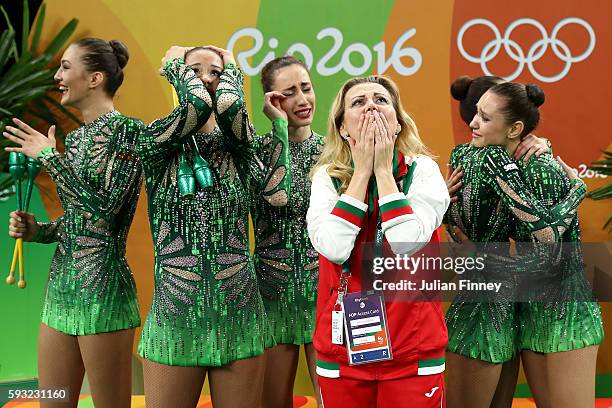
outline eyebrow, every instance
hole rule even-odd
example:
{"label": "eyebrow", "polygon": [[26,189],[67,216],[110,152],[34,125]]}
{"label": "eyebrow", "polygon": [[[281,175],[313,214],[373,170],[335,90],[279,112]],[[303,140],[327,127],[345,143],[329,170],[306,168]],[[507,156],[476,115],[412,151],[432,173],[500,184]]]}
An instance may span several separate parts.
{"label": "eyebrow", "polygon": [[476,105],[476,109],[481,112],[479,113],[484,116],[491,116],[491,115],[484,111],[482,109],[480,106]]}
{"label": "eyebrow", "polygon": [[66,60],[67,59],[63,59],[59,62],[63,63],[67,63],[70,64],[70,61]]}
{"label": "eyebrow", "polygon": [[[202,65],[202,64],[198,62],[199,63],[190,64],[190,67],[201,67]],[[217,66],[219,65],[212,64],[211,67],[216,68],[220,70],[221,70],[221,67]]]}
{"label": "eyebrow", "polygon": [[[382,93],[376,92],[375,91],[374,96],[382,96],[386,98],[389,98],[389,95]],[[365,94],[360,94],[362,95],[358,95],[352,98],[351,101],[352,101],[358,98],[362,98],[365,97]]]}

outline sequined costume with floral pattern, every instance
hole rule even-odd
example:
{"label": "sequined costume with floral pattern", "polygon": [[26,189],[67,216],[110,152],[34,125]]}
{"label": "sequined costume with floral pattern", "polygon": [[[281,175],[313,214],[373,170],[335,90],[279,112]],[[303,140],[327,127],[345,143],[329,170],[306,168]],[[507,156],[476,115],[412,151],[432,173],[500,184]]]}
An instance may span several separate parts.
{"label": "sequined costume with floral pattern", "polygon": [[[514,231],[515,219],[520,220],[533,240],[544,242],[557,241],[576,219],[576,209],[586,193],[584,182],[577,180],[558,204],[548,210],[530,191],[516,163],[501,146],[474,147],[468,144],[456,146],[451,154],[450,163],[454,169],[460,164],[464,173],[462,186],[458,194],[459,200],[450,206],[447,215],[449,225],[459,226],[472,242],[485,243],[507,242]],[[515,319],[516,305],[509,299],[492,295],[490,302],[464,302],[460,293],[449,309],[446,316],[449,333],[448,351],[494,363],[509,361],[519,349],[517,342],[518,324]]]}
{"label": "sequined costume with floral pattern", "polygon": [[[140,143],[149,201],[149,211],[155,249],[155,288],[151,307],[145,323],[139,347],[139,355],[162,364],[186,366],[217,366],[262,354],[266,344],[271,342],[264,306],[258,291],[253,259],[249,252],[248,235],[249,192],[251,183],[263,186],[267,177],[284,172],[285,159],[279,162],[274,171],[267,172],[253,154],[251,145],[254,133],[246,110],[242,72],[231,64],[224,67],[216,93],[214,109],[218,125],[210,134],[196,133],[211,114],[212,103],[200,80],[189,70],[189,83],[193,85],[191,96],[199,95],[187,104],[192,105],[195,115],[185,123],[181,118],[161,146],[154,134],[147,135]],[[212,187],[204,189],[198,186],[192,199],[181,196],[177,182],[180,146],[192,137],[200,153],[210,166],[213,182]],[[272,197],[287,196],[281,182],[262,194]],[[180,100],[184,100],[185,92],[177,92]]]}
{"label": "sequined costume with floral pattern", "polygon": [[[539,288],[533,289],[541,293],[533,294],[546,302],[529,301],[518,305],[519,336],[520,348],[542,353],[561,352],[574,350],[593,345],[599,344],[603,341],[604,333],[600,309],[597,302],[585,300],[593,299],[592,290],[584,275],[579,222],[577,217],[560,237],[560,241],[568,244],[555,246],[564,254],[556,254],[560,261],[554,265],[552,276],[555,284],[546,286],[544,291]],[[551,208],[562,200],[571,188],[571,183],[564,171],[550,153],[530,158],[529,163],[517,162],[524,176],[527,187],[545,207]],[[520,242],[533,242],[528,224],[517,219],[516,230],[513,238]],[[519,255],[528,257],[539,252],[538,244],[519,246]]]}
{"label": "sequined costume with floral pattern", "polygon": [[[316,298],[318,287],[318,252],[313,248],[309,238],[306,223],[306,215],[309,204],[311,182],[309,174],[319,157],[323,144],[323,136],[313,133],[303,142],[289,142],[291,169],[291,194],[287,206],[277,207],[272,206],[264,199],[254,198],[252,211],[256,236],[255,259],[259,287],[265,305],[273,335],[277,343],[298,345],[312,342],[316,309]],[[276,159],[279,147],[273,143],[272,133],[255,138],[255,150],[260,153],[267,166]]]}
{"label": "sequined costume with floral pattern", "polygon": [[65,154],[58,153],[54,148],[48,148],[39,153],[39,158],[56,185],[64,212],[62,216],[50,223],[42,223],[34,241],[44,243],[58,242],[52,262],[42,315],[42,322],[52,328],[70,335],[88,335],[137,327],[141,324],[134,280],[125,256],[127,234],[134,214],[142,180],[142,170],[135,149],[141,122],[112,111],[69,133],[65,141]]}

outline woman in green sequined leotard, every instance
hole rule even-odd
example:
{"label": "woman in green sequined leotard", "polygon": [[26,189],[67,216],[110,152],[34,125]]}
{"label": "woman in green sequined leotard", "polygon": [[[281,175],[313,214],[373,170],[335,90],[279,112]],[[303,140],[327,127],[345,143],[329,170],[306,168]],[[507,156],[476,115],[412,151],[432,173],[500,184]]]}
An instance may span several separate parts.
{"label": "woman in green sequined leotard", "polygon": [[[592,403],[593,398],[595,361],[597,346],[603,340],[603,329],[598,305],[594,302],[583,301],[591,297],[590,293],[577,259],[554,269],[562,272],[554,281],[561,280],[554,294],[549,292],[547,296],[569,299],[573,296],[582,301],[557,303],[553,306],[532,301],[513,304],[506,315],[506,325],[514,330],[514,337],[507,342],[483,341],[480,345],[472,344],[480,331],[468,324],[464,314],[459,308],[448,317],[461,326],[462,315],[464,330],[456,331],[449,348],[465,355],[471,355],[471,351],[489,347],[503,349],[505,344],[510,351],[521,355],[529,383],[539,406],[581,406]],[[551,209],[562,201],[571,189],[571,183],[560,165],[547,153],[530,159],[515,162],[525,181],[525,186],[542,205]],[[537,229],[525,213],[516,213],[510,218],[512,238],[518,241],[562,241],[579,242],[579,233],[574,207],[562,222],[554,228]],[[510,406],[518,372],[518,357],[509,362],[505,363],[492,406]],[[462,97],[455,97],[461,101],[462,118],[465,111],[476,110],[475,103],[489,88],[500,81],[492,81],[490,77],[481,77],[469,82]],[[479,396],[486,395],[484,384],[489,384],[488,380],[474,379],[473,383],[478,383]],[[472,381],[464,378],[464,384],[455,383],[465,396]],[[565,367],[578,375],[568,377],[555,367]],[[515,261],[517,270],[527,272],[524,261]],[[522,85],[511,85],[523,91],[518,93],[526,97]],[[521,255],[524,259],[525,245],[521,245]],[[478,201],[476,193],[472,193],[472,201]],[[504,204],[503,211],[510,213],[508,206]],[[461,78],[452,85],[460,87]],[[538,253],[536,245],[529,253]],[[468,337],[467,332],[472,332],[476,336]],[[453,389],[449,388],[449,397],[453,395]],[[498,236],[494,238],[503,241],[503,236]],[[453,207],[456,215],[460,209]],[[494,340],[495,336],[491,335],[488,340]],[[472,182],[467,186],[471,190]]]}
{"label": "woman in green sequined leotard", "polygon": [[[64,214],[53,222],[37,224],[32,214],[18,213],[11,214],[11,236],[29,241],[58,244],[53,259],[43,308],[38,345],[38,363],[39,385],[41,389],[67,389],[69,399],[68,406],[76,407],[83,377],[86,370],[95,405],[102,407],[129,407],[131,396],[131,353],[134,330],[140,323],[135,284],[125,256],[127,234],[134,214],[142,180],[141,164],[134,153],[141,123],[117,112],[113,105],[113,97],[123,80],[123,70],[128,58],[127,49],[119,42],[87,38],[70,45],[62,56],[61,65],[55,77],[62,92],[61,105],[74,107],[82,113],[85,124],[66,135],[65,153],[59,153],[55,146],[54,131],[50,130],[48,138],[20,122],[16,122],[21,130],[6,127],[14,136],[9,138],[22,146],[21,151],[30,157],[39,159],[56,184]],[[54,401],[41,399],[41,406],[54,406]]]}
{"label": "woman in green sequined leotard", "polygon": [[[316,374],[316,354],[312,342],[314,326],[318,277],[318,254],[310,242],[306,226],[306,214],[309,203],[311,182],[309,178],[310,171],[318,159],[323,143],[323,137],[313,132],[311,126],[315,110],[315,94],[308,70],[304,63],[291,56],[286,56],[272,60],[263,67],[261,75],[263,90],[288,120],[288,132],[291,167],[291,194],[287,206],[275,207],[254,194],[252,210],[256,238],[255,259],[259,287],[277,346],[266,350],[266,371],[264,383],[263,406],[273,408],[291,405],[294,383],[301,344],[304,348],[315,395],[319,396]],[[273,158],[274,152],[271,145],[271,134],[255,138],[254,145],[266,164]],[[272,120],[273,112],[264,111]]]}
{"label": "woman in green sequined leotard", "polygon": [[[286,205],[288,194],[285,178],[289,170],[287,162],[287,123],[281,118],[273,120],[272,144],[278,156],[267,169],[253,150],[254,131],[248,117],[243,90],[243,78],[230,52],[210,46],[193,48],[185,56],[190,84],[207,98],[204,114],[198,113],[199,107],[176,122],[177,127],[192,120],[189,129],[170,128],[169,132],[159,136],[152,135],[140,139],[139,150],[143,161],[149,202],[149,214],[155,249],[155,291],[139,345],[139,354],[144,357],[145,394],[148,407],[196,406],[207,373],[214,405],[244,407],[259,406],[263,381],[263,353],[266,346],[273,344],[263,303],[258,289],[253,259],[249,251],[248,231],[249,193],[252,188],[273,205]],[[210,173],[210,187],[193,178],[193,195],[184,196],[189,177],[195,177],[205,161]]]}

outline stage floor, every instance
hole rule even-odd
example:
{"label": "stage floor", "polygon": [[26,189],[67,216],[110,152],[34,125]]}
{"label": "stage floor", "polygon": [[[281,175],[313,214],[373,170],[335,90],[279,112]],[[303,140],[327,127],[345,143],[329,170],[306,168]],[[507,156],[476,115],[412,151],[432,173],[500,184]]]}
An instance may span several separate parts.
{"label": "stage floor", "polygon": [[[294,396],[294,408],[316,408],[316,402],[314,398],[309,396]],[[514,400],[512,408],[536,408],[535,402],[531,399],[523,398],[519,398]],[[16,402],[10,402],[3,407],[8,408],[31,408],[40,407],[38,402]],[[90,396],[82,395],[78,405],[79,408],[94,408],[93,402]],[[612,408],[612,398],[608,398],[604,399],[599,399],[596,401],[595,408]],[[132,408],[145,408],[144,397],[139,395],[132,398]],[[212,404],[209,396],[205,396],[203,395],[198,404],[198,408],[211,408]]]}

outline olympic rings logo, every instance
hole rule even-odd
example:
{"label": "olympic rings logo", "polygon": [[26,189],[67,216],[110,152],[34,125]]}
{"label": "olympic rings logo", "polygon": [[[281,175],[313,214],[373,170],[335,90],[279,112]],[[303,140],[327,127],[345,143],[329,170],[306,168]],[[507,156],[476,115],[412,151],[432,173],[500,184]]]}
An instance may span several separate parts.
{"label": "olympic rings logo", "polygon": [[[503,46],[508,56],[518,63],[516,70],[504,79],[511,81],[519,76],[526,65],[533,76],[540,81],[548,83],[556,82],[565,77],[574,63],[583,61],[590,56],[595,46],[596,38],[594,30],[585,20],[574,17],[562,19],[557,23],[549,36],[543,25],[539,22],[531,18],[521,18],[509,24],[502,38],[499,28],[490,21],[482,18],[473,19],[467,22],[460,28],[457,37],[457,46],[462,56],[468,61],[480,64],[482,70],[485,75],[493,75],[486,65],[497,56]],[[589,35],[589,43],[587,49],[581,54],[574,57],[567,44],[557,38],[559,31],[568,24],[577,24],[583,27]],[[470,28],[477,25],[483,25],[489,28],[496,37],[484,46],[479,56],[473,56],[466,52],[463,45],[463,37]],[[544,55],[549,46],[557,57],[566,64],[558,74],[551,76],[545,76],[538,73],[534,67],[534,63]],[[526,53],[517,42],[511,39],[512,32],[521,25],[530,25],[538,29],[542,37],[532,45]]]}

